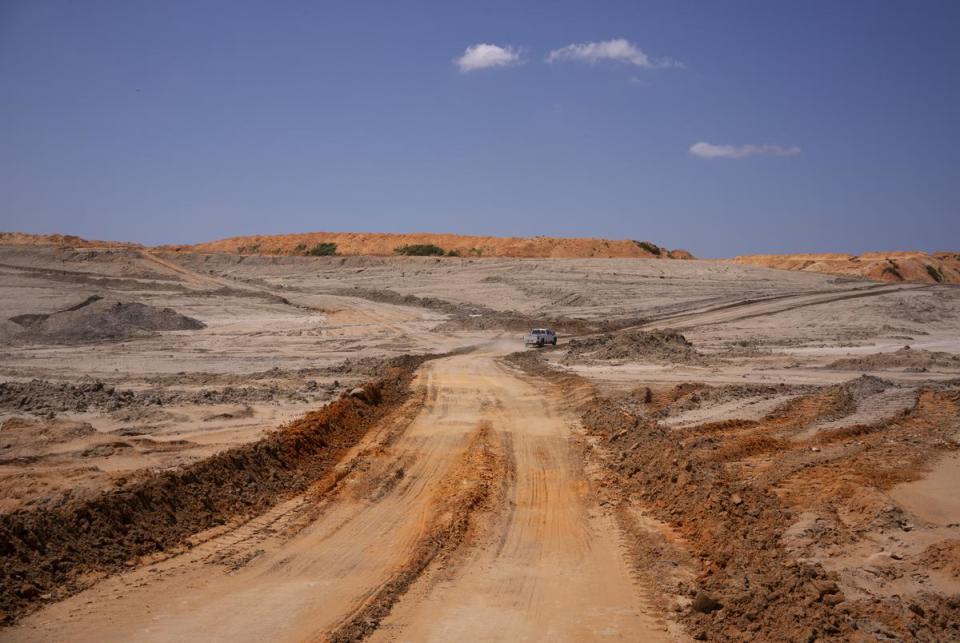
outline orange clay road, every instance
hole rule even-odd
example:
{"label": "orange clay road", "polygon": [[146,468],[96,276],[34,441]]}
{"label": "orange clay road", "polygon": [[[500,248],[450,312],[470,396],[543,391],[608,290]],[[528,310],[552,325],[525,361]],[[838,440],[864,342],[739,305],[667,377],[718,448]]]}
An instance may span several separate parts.
{"label": "orange clay road", "polygon": [[496,482],[499,493],[489,509],[472,513],[469,535],[443,562],[438,558],[411,581],[370,636],[373,640],[424,641],[549,640],[667,640],[666,625],[644,598],[644,587],[632,578],[615,523],[594,502],[574,435],[574,422],[564,414],[547,383],[533,382],[502,364],[498,358],[515,348],[513,342],[488,345],[479,351],[428,362],[419,372],[415,399],[374,432],[341,465],[342,478],[331,488],[291,499],[252,521],[210,535],[193,549],[107,579],[66,600],[38,611],[2,634],[8,641],[183,641],[327,640],[404,571],[426,538],[449,480],[470,474],[456,470],[479,425],[489,427],[506,467]]}

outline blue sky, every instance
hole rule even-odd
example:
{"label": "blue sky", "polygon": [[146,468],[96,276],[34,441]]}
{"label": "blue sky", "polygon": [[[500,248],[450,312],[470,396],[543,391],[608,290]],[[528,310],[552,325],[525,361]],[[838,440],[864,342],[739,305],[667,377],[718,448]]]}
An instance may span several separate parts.
{"label": "blue sky", "polygon": [[[193,2],[1,0],[0,5],[0,228],[156,243],[186,243],[241,234],[336,230],[637,238],[711,257],[756,252],[861,251],[876,249],[960,249],[960,2],[843,2],[402,2]],[[475,50],[462,69],[458,60],[479,43],[501,48]]]}

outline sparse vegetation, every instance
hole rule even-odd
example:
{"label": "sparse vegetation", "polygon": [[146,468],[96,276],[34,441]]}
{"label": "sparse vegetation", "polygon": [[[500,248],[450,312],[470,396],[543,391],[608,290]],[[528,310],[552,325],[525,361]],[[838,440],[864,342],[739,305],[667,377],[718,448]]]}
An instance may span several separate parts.
{"label": "sparse vegetation", "polygon": [[904,280],[903,276],[896,267],[889,266],[885,266],[881,274],[888,274],[893,276],[899,280]]}
{"label": "sparse vegetation", "polygon": [[647,252],[652,254],[656,256],[660,256],[662,251],[660,247],[650,242],[644,241],[633,241],[636,245]]}
{"label": "sparse vegetation", "polygon": [[300,243],[294,248],[293,253],[297,255],[301,255],[305,253],[307,249],[307,248],[306,244]]}
{"label": "sparse vegetation", "polygon": [[332,242],[320,242],[306,252],[306,256],[335,256],[337,253],[337,244]]}
{"label": "sparse vegetation", "polygon": [[928,273],[937,283],[942,283],[944,279],[942,273],[937,268],[929,264],[925,266]]}
{"label": "sparse vegetation", "polygon": [[396,247],[394,251],[396,254],[408,256],[444,256],[445,252],[442,247],[432,244],[413,244]]}
{"label": "sparse vegetation", "polygon": [[446,253],[446,256],[451,257],[460,257],[461,253],[458,251],[460,250],[452,249]]}
{"label": "sparse vegetation", "polygon": [[882,274],[889,274],[901,281],[904,281],[904,278],[900,272],[898,264],[893,259],[887,259],[888,265],[883,268]]}
{"label": "sparse vegetation", "polygon": [[469,250],[469,254],[479,257],[483,255],[483,248],[471,247]]}
{"label": "sparse vegetation", "polygon": [[243,245],[239,246],[237,250],[238,254],[259,254],[261,250],[261,242],[257,242],[249,245]]}

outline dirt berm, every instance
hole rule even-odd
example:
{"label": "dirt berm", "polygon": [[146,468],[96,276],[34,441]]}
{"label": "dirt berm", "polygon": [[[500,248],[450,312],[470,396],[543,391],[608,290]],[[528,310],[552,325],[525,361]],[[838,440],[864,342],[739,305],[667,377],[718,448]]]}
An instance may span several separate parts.
{"label": "dirt berm", "polygon": [[296,389],[273,386],[247,387],[204,388],[197,391],[183,391],[158,387],[142,391],[119,389],[102,381],[86,378],[75,384],[41,380],[0,382],[0,409],[37,415],[45,415],[69,412],[86,412],[92,409],[108,412],[184,404],[194,404],[203,405],[266,402],[282,399],[304,400],[303,395]]}
{"label": "dirt berm", "polygon": [[895,352],[877,353],[855,357],[843,358],[830,363],[827,368],[842,370],[851,370],[868,371],[902,369],[907,371],[920,372],[939,369],[960,370],[960,356],[951,353],[918,349],[913,349],[909,346],[905,346]]}
{"label": "dirt berm", "polygon": [[91,578],[125,569],[142,556],[184,545],[190,535],[234,519],[257,515],[284,498],[303,491],[331,469],[349,448],[356,444],[371,427],[408,398],[413,371],[430,356],[410,356],[396,360],[382,378],[275,431],[258,442],[236,447],[178,470],[162,472],[115,489],[91,500],[67,501],[60,507],[10,513],[0,517],[0,622],[9,623],[44,602],[60,600],[86,586]]}

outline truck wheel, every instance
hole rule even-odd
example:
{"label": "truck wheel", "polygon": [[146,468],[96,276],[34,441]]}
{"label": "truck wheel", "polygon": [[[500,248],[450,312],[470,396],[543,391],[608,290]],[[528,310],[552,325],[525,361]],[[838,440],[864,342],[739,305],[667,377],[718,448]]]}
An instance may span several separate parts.
{"label": "truck wheel", "polygon": [[557,340],[555,337],[551,342],[553,346],[556,346],[557,344]]}

